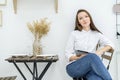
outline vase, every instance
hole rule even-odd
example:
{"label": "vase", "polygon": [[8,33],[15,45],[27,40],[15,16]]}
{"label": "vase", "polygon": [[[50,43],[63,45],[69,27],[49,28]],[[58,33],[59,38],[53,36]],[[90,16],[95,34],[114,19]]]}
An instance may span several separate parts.
{"label": "vase", "polygon": [[40,43],[40,39],[39,38],[35,38],[35,39],[33,43],[33,56],[36,56],[41,54],[42,52],[42,48]]}

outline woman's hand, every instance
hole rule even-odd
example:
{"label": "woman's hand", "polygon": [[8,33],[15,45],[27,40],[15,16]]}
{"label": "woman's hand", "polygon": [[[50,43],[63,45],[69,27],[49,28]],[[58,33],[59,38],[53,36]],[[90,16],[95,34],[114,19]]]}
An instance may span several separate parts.
{"label": "woman's hand", "polygon": [[102,55],[104,52],[101,50],[97,50],[96,53],[98,55]]}
{"label": "woman's hand", "polygon": [[75,55],[70,57],[70,61],[77,60],[85,56],[87,54],[82,54],[80,55]]}
{"label": "woman's hand", "polygon": [[106,45],[106,46],[96,51],[97,56],[98,55],[101,55],[105,52],[110,50],[111,48],[112,50],[112,47],[108,45]]}

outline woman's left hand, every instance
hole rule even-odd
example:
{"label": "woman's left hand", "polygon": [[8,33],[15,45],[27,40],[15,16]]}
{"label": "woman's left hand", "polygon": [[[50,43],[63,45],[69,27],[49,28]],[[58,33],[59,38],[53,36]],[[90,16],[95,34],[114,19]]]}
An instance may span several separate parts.
{"label": "woman's left hand", "polygon": [[97,50],[96,53],[98,55],[102,55],[104,52],[101,50]]}

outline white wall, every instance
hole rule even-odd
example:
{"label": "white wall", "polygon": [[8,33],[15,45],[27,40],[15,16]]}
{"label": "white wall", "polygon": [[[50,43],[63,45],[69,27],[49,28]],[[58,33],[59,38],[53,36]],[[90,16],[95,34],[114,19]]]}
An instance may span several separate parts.
{"label": "white wall", "polygon": [[[22,77],[21,76],[15,68],[14,65],[7,62],[4,59],[8,57],[12,54],[27,54],[32,53],[32,49],[33,37],[31,33],[28,29],[26,24],[33,21],[34,20],[38,20],[45,17],[48,17],[48,19],[51,23],[51,27],[50,31],[47,36],[46,36],[42,39],[43,51],[44,54],[58,54],[59,56],[59,61],[58,61],[51,66],[43,78],[43,80],[73,80],[66,73],[65,68],[66,62],[64,52],[65,47],[69,34],[73,29],[74,28],[75,16],[78,9],[87,9],[91,14],[93,18],[95,25],[109,38],[117,45],[119,40],[117,39],[116,38],[115,16],[115,15],[112,11],[113,4],[115,4],[115,0],[94,0],[90,1],[82,0],[59,0],[58,7],[58,13],[55,13],[54,6],[54,0],[18,0],[17,10],[17,14],[14,14],[12,0],[8,0],[6,6],[0,6],[0,10],[2,10],[3,14],[3,25],[0,29],[0,76],[18,75],[17,76],[17,80],[23,80],[21,79]],[[110,68],[110,72],[113,78],[113,80],[118,80],[118,77],[119,77],[120,80],[120,75],[118,76],[117,73],[119,72],[117,68],[117,61],[118,55],[117,57],[115,53]],[[21,64],[19,64],[22,69],[27,77],[31,80],[30,74],[28,73],[27,72],[26,68]],[[42,63],[39,66],[41,70],[46,64]],[[120,52],[118,50],[114,52]],[[29,64],[29,65],[33,66],[30,64]]]}

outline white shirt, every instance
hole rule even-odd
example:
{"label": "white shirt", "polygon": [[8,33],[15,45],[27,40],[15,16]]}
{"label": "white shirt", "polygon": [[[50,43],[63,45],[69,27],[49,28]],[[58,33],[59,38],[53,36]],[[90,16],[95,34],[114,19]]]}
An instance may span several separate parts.
{"label": "white shirt", "polygon": [[102,46],[108,45],[112,47],[113,49],[114,47],[114,46],[111,41],[107,39],[104,35],[96,31],[88,30],[90,31],[81,30],[83,31],[74,30],[76,31],[74,31],[71,33],[69,38],[67,44],[65,51],[65,54],[68,59],[68,61],[70,57],[74,55],[75,55],[75,50],[79,50],[86,51],[91,53],[95,53],[96,52],[96,48],[97,44],[101,44],[99,45]]}

